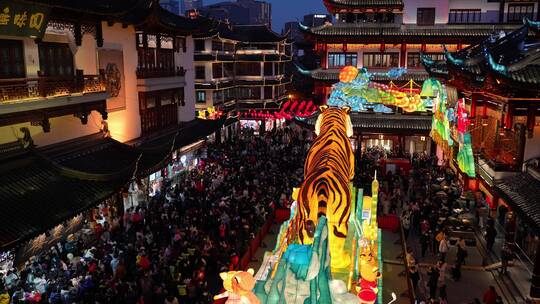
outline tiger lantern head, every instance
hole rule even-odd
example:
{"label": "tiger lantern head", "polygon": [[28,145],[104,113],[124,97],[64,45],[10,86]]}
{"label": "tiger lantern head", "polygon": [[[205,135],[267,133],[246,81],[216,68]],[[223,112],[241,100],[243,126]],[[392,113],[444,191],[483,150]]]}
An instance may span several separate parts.
{"label": "tiger lantern head", "polygon": [[214,297],[214,300],[218,300],[224,298],[228,298],[225,304],[260,304],[260,302],[252,290],[255,286],[256,281],[254,277],[254,270],[250,268],[246,271],[232,271],[219,273],[223,283],[224,292]]}
{"label": "tiger lantern head", "polygon": [[320,113],[317,120],[315,127],[315,133],[318,137],[321,132],[324,132],[331,129],[344,129],[348,137],[352,137],[354,133],[350,115],[351,108],[349,107],[335,108],[337,107],[329,107],[326,105],[322,105],[324,106],[320,106]]}

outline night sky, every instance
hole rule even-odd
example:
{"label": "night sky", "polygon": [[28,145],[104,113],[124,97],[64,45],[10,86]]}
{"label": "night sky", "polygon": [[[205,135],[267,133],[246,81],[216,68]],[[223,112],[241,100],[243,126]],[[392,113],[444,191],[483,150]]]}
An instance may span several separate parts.
{"label": "night sky", "polygon": [[[312,13],[320,13],[324,14],[328,13],[323,4],[323,0],[264,0],[272,4],[272,26],[274,31],[280,33],[285,23],[289,21],[301,21],[304,15]],[[215,4],[213,3],[223,2],[223,0],[203,0],[204,5]]]}

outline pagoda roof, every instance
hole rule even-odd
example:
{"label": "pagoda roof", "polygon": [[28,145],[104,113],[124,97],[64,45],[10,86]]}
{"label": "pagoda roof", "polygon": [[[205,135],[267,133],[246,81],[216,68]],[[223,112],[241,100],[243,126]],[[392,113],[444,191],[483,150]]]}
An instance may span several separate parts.
{"label": "pagoda roof", "polygon": [[[411,81],[409,80],[418,81],[423,81],[429,78],[429,74],[423,70],[407,70],[407,72],[400,76],[396,78],[392,78],[385,75],[374,74],[371,78],[374,81]],[[308,71],[301,71],[303,75],[309,76],[315,80],[324,81],[328,81],[334,83],[339,82],[339,76],[340,70],[336,69],[323,69],[319,68],[314,70]]]}
{"label": "pagoda roof", "polygon": [[[354,129],[363,132],[385,132],[409,134],[427,134],[430,132],[432,123],[432,115],[402,114],[391,114],[369,113],[350,113],[351,119]],[[318,116],[318,112],[308,118],[300,121],[309,126],[314,127]]]}
{"label": "pagoda roof", "polygon": [[452,53],[445,51],[446,61],[436,61],[430,60],[423,56],[422,60],[426,69],[431,75],[446,78],[463,78],[473,81],[479,87],[490,77],[511,82],[515,84],[540,84],[540,42],[536,36],[531,34],[530,29],[537,31],[527,21],[523,26],[509,33],[500,33],[489,37],[478,43],[456,52]]}
{"label": "pagoda roof", "polygon": [[201,19],[211,20],[215,22],[214,26],[207,31],[194,35],[194,38],[203,39],[219,36],[219,38],[231,40],[244,43],[272,43],[285,41],[287,37],[278,34],[265,25],[234,25],[212,19],[208,19],[199,17]]}
{"label": "pagoda roof", "polygon": [[273,31],[266,25],[234,25],[233,29],[240,41],[245,42],[280,42],[286,40],[287,38],[286,36],[282,36]]}
{"label": "pagoda roof", "polygon": [[300,24],[300,29],[311,39],[322,42],[326,41],[343,43],[350,42],[364,43],[383,42],[392,42],[399,41],[409,43],[425,43],[431,40],[436,43],[440,43],[443,41],[454,41],[466,43],[472,40],[480,41],[489,36],[495,32],[513,30],[517,27],[514,25],[486,25],[482,24],[468,25],[447,25],[421,26],[413,24],[405,24],[401,25],[389,24],[373,24],[371,23],[357,24],[341,23],[332,25],[328,23],[321,26],[311,28]]}
{"label": "pagoda roof", "polygon": [[206,32],[215,24],[212,20],[201,18],[192,19],[174,14],[162,8],[157,0],[98,0],[88,1],[66,0],[22,0],[27,3],[43,5],[51,8],[51,18],[74,22],[99,21],[118,22],[124,24],[131,24],[140,29],[151,30],[177,35],[186,36],[200,32]]}
{"label": "pagoda roof", "polygon": [[250,86],[280,85],[292,83],[292,77],[283,77],[281,78],[274,79],[252,80],[244,80],[240,79],[232,80],[219,81],[207,82],[196,83],[195,88],[199,90],[207,89],[211,89],[216,90],[235,87]]}
{"label": "pagoda roof", "polygon": [[522,217],[538,231],[540,231],[540,206],[538,203],[540,200],[540,173],[536,170],[527,169],[527,172],[519,173],[511,177],[495,182],[495,188],[498,194],[508,202],[511,207]]}
{"label": "pagoda roof", "polygon": [[330,12],[352,10],[357,9],[380,8],[385,8],[396,9],[403,10],[403,0],[324,0],[324,3]]}
{"label": "pagoda roof", "polygon": [[45,5],[59,11],[62,10],[68,10],[72,12],[82,12],[91,14],[111,16],[116,16],[126,14],[149,0],[121,0],[123,1],[105,0],[79,1],[78,0],[19,0],[24,3]]}
{"label": "pagoda roof", "polygon": [[9,250],[45,232],[108,199],[126,186],[134,176],[145,177],[163,167],[173,151],[207,137],[220,127],[225,121],[225,117],[217,121],[195,120],[185,125],[161,132],[155,136],[138,139],[137,145],[128,145],[103,136],[99,133],[40,148],[29,147],[25,148],[17,142],[0,145],[0,220],[3,224],[0,228],[0,252]]}
{"label": "pagoda roof", "polygon": [[51,229],[55,226],[66,221],[111,197],[115,193],[129,181],[129,177],[118,178],[100,181],[75,178],[62,173],[61,167],[57,166],[42,158],[33,151],[26,151],[4,159],[0,176],[0,207],[2,211],[0,215],[0,251],[8,250],[13,247]]}

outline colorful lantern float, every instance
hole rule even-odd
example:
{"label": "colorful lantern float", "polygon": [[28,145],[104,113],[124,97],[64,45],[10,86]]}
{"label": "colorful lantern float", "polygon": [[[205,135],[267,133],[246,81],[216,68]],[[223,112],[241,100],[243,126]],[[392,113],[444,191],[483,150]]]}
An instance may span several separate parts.
{"label": "colorful lantern float", "polygon": [[[422,99],[416,90],[412,89],[412,80],[410,81],[411,86],[408,90],[371,81],[371,77],[381,73],[369,73],[366,68],[357,69],[356,67],[348,66],[341,70],[339,76],[340,82],[334,86],[327,104],[338,107],[347,106],[351,107],[353,111],[366,111],[371,108],[376,112],[392,112],[392,109],[386,106],[392,106],[401,108],[406,112],[425,112],[431,105],[431,99]],[[386,77],[397,78],[404,74],[407,69],[401,68],[396,68],[384,74]]]}
{"label": "colorful lantern float", "polygon": [[[421,94],[421,96],[434,97],[434,103],[432,129],[430,135],[433,140],[447,152],[454,146],[455,140],[460,148],[457,155],[457,160],[459,169],[470,177],[476,177],[475,171],[474,158],[472,147],[472,142],[469,128],[470,122],[466,108],[464,99],[459,99],[454,107],[448,107],[447,95],[444,86],[437,80],[433,79],[429,79],[424,82]],[[455,134],[454,139],[452,134]]]}
{"label": "colorful lantern float", "polygon": [[354,174],[354,157],[348,137],[352,135],[352,127],[349,115],[350,108],[323,106],[316,124],[316,138],[307,156],[304,169],[304,181],[300,188],[293,190],[293,203],[289,220],[283,223],[279,232],[274,250],[266,253],[261,267],[255,277],[257,281],[254,291],[261,303],[269,304],[290,303],[341,303],[345,304],[372,303],[377,300],[382,303],[381,293],[382,281],[378,270],[382,265],[380,257],[380,232],[377,226],[376,215],[378,181],[374,181],[371,197],[363,197],[363,189],[355,189],[350,182]]}

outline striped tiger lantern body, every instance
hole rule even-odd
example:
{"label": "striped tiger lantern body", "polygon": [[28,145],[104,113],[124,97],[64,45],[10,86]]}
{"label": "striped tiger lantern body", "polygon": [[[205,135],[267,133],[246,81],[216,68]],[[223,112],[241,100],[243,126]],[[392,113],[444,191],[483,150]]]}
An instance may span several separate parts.
{"label": "striped tiger lantern body", "polygon": [[317,136],[308,153],[304,168],[304,180],[298,192],[297,197],[299,209],[299,238],[302,244],[311,244],[319,216],[324,215],[328,218],[329,243],[332,267],[341,268],[348,266],[350,260],[343,250],[348,229],[348,225],[351,208],[351,191],[348,184],[354,176],[354,156],[349,137],[353,135],[353,130],[349,114],[351,108],[329,108],[323,105],[315,127]]}

